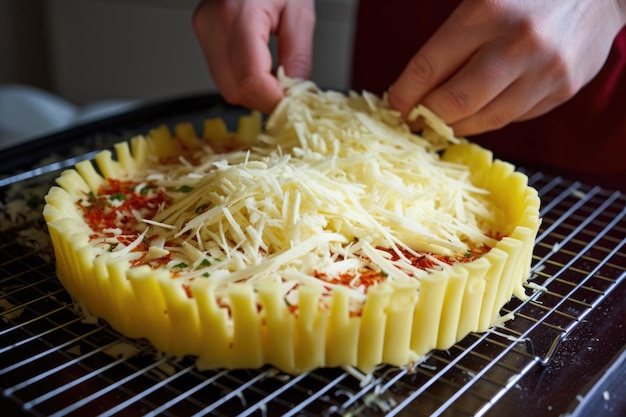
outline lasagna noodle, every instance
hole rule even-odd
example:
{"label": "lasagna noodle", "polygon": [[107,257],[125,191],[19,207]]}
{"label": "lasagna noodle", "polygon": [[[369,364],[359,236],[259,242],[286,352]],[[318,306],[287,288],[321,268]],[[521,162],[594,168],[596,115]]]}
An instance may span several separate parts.
{"label": "lasagna noodle", "polygon": [[[535,190],[527,185],[527,178],[509,164],[493,159],[491,153],[475,145],[463,142],[447,146],[440,159],[445,162],[469,166],[472,184],[488,191],[489,197],[504,214],[495,231],[506,236],[496,242],[493,248],[475,261],[462,263],[408,281],[390,280],[371,287],[365,295],[360,314],[353,313],[350,289],[334,285],[328,308],[320,308],[324,304],[321,286],[300,284],[297,293],[297,312],[287,303],[279,282],[268,282],[256,287],[243,282],[226,284],[226,291],[210,279],[194,279],[187,292],[166,268],[132,267],[126,258],[107,252],[96,254],[89,242],[90,231],[75,203],[81,193],[96,192],[106,179],[132,177],[142,172],[152,155],[170,157],[202,144],[188,124],[176,127],[176,140],[164,128],[152,130],[149,135],[115,146],[116,161],[107,150],[96,157],[98,172],[90,162],[83,162],[62,175],[46,197],[45,217],[56,254],[58,276],[71,295],[94,315],[105,319],[115,329],[128,336],[148,338],[157,349],[175,356],[195,355],[199,369],[234,368],[257,368],[267,363],[294,374],[325,366],[354,366],[367,373],[382,363],[401,366],[417,361],[432,349],[446,349],[471,332],[487,330],[499,317],[499,311],[512,295],[525,298],[523,285],[529,273],[533,244],[539,225],[539,199]],[[227,133],[222,121],[213,119],[205,123],[204,138],[214,138],[222,147],[236,134]],[[259,117],[253,116],[240,123],[241,136],[249,143],[259,129]]]}

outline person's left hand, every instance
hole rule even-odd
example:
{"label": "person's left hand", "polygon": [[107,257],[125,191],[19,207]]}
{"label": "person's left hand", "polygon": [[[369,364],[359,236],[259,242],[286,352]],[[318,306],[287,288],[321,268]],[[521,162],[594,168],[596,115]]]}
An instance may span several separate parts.
{"label": "person's left hand", "polygon": [[440,28],[413,57],[389,91],[389,103],[405,116],[417,104],[424,104],[451,125],[458,136],[477,134],[502,127],[513,121],[523,121],[543,114],[569,99],[596,75],[606,60],[613,40],[626,21],[626,6],[624,0],[600,1],[558,0],[464,0]]}
{"label": "person's left hand", "polygon": [[312,54],[315,17],[314,0],[202,0],[193,14],[193,26],[208,65],[213,80],[227,102],[270,113],[282,98],[284,92],[277,78],[272,72],[272,58],[268,44],[271,34],[277,35],[278,51],[278,61],[275,65],[284,67],[286,75],[295,78],[308,78],[312,64]]}

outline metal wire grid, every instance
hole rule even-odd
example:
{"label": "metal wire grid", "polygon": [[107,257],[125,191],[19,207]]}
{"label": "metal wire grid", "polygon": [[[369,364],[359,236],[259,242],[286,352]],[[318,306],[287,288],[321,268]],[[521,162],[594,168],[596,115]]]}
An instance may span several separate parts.
{"label": "metal wire grid", "polygon": [[531,182],[539,191],[544,203],[541,214],[543,219],[534,255],[531,296],[527,301],[512,300],[504,309],[516,318],[484,334],[471,334],[447,351],[435,351],[413,369],[380,368],[369,381],[362,382],[345,369],[325,369],[296,376],[283,375],[273,369],[201,372],[195,369],[191,358],[174,361],[161,357],[145,342],[125,338],[102,323],[90,324],[77,315],[72,300],[55,277],[53,263],[42,260],[38,252],[16,244],[15,231],[3,233],[0,245],[0,382],[4,401],[12,401],[29,415],[166,415],[266,416],[405,415],[484,415],[506,392],[519,388],[518,382],[533,367],[548,363],[553,352],[572,329],[623,281],[626,274],[626,261],[623,249],[626,242],[626,197],[617,193],[537,173],[531,176]]}

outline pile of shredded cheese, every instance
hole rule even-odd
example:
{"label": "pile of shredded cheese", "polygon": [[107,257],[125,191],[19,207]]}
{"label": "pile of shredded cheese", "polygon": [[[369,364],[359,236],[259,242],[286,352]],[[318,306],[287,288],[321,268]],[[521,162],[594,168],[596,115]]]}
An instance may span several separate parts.
{"label": "pile of shredded cheese", "polygon": [[[182,279],[210,279],[218,288],[244,279],[255,285],[270,281],[280,282],[288,303],[297,303],[294,289],[301,285],[319,286],[328,292],[333,286],[332,277],[349,271],[378,270],[389,280],[418,279],[429,272],[412,265],[406,255],[430,253],[448,255],[465,253],[470,248],[496,244],[489,234],[497,223],[499,211],[490,201],[486,191],[471,185],[468,167],[441,161],[438,153],[449,144],[459,141],[445,125],[424,107],[416,108],[410,118],[423,117],[429,127],[422,135],[412,133],[397,111],[390,109],[385,100],[368,93],[347,95],[318,89],[313,83],[282,78],[287,95],[267,120],[265,129],[249,149],[216,154],[207,146],[190,151],[173,163],[158,160],[139,171],[142,177],[131,179],[137,183],[155,183],[169,191],[171,202],[151,218],[141,218],[142,233],[129,245],[117,245],[112,251],[136,256],[132,251],[140,240],[150,239],[149,257],[167,259],[167,264]],[[366,287],[355,282],[352,293],[356,304],[365,298]],[[332,279],[323,280],[315,278],[316,273]]]}

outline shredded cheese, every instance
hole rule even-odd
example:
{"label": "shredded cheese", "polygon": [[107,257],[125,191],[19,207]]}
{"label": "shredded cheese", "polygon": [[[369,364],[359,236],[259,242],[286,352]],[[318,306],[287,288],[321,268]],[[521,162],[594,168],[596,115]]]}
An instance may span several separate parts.
{"label": "shredded cheese", "polygon": [[[440,161],[439,152],[449,144],[461,141],[429,110],[419,107],[410,117],[424,117],[431,128],[428,135],[421,136],[412,132],[396,111],[389,108],[385,100],[370,94],[323,92],[313,84],[282,78],[287,94],[267,121],[265,129],[249,149],[216,154],[207,146],[198,146],[170,163],[154,156],[151,164],[135,174],[142,177],[130,179],[148,196],[159,196],[159,190],[150,185],[156,183],[168,196],[167,204],[161,202],[156,215],[150,218],[133,208],[129,216],[146,227],[125,245],[99,245],[118,256],[140,248],[142,241],[160,242],[159,249],[150,249],[142,262],[155,262],[161,255],[182,279],[210,278],[219,286],[245,279],[254,284],[270,280],[284,282],[285,302],[296,304],[298,298],[291,295],[297,286],[315,280],[315,273],[333,278],[352,270],[358,273],[349,280],[354,299],[363,300],[368,287],[360,282],[358,271],[365,269],[382,272],[387,280],[418,279],[429,272],[412,265],[407,257],[427,253],[443,255],[464,254],[472,247],[493,246],[496,241],[488,235],[501,212],[490,202],[486,191],[473,186],[467,166]],[[437,269],[447,266],[435,258],[429,259]],[[329,279],[320,285],[328,290],[336,284]]]}

